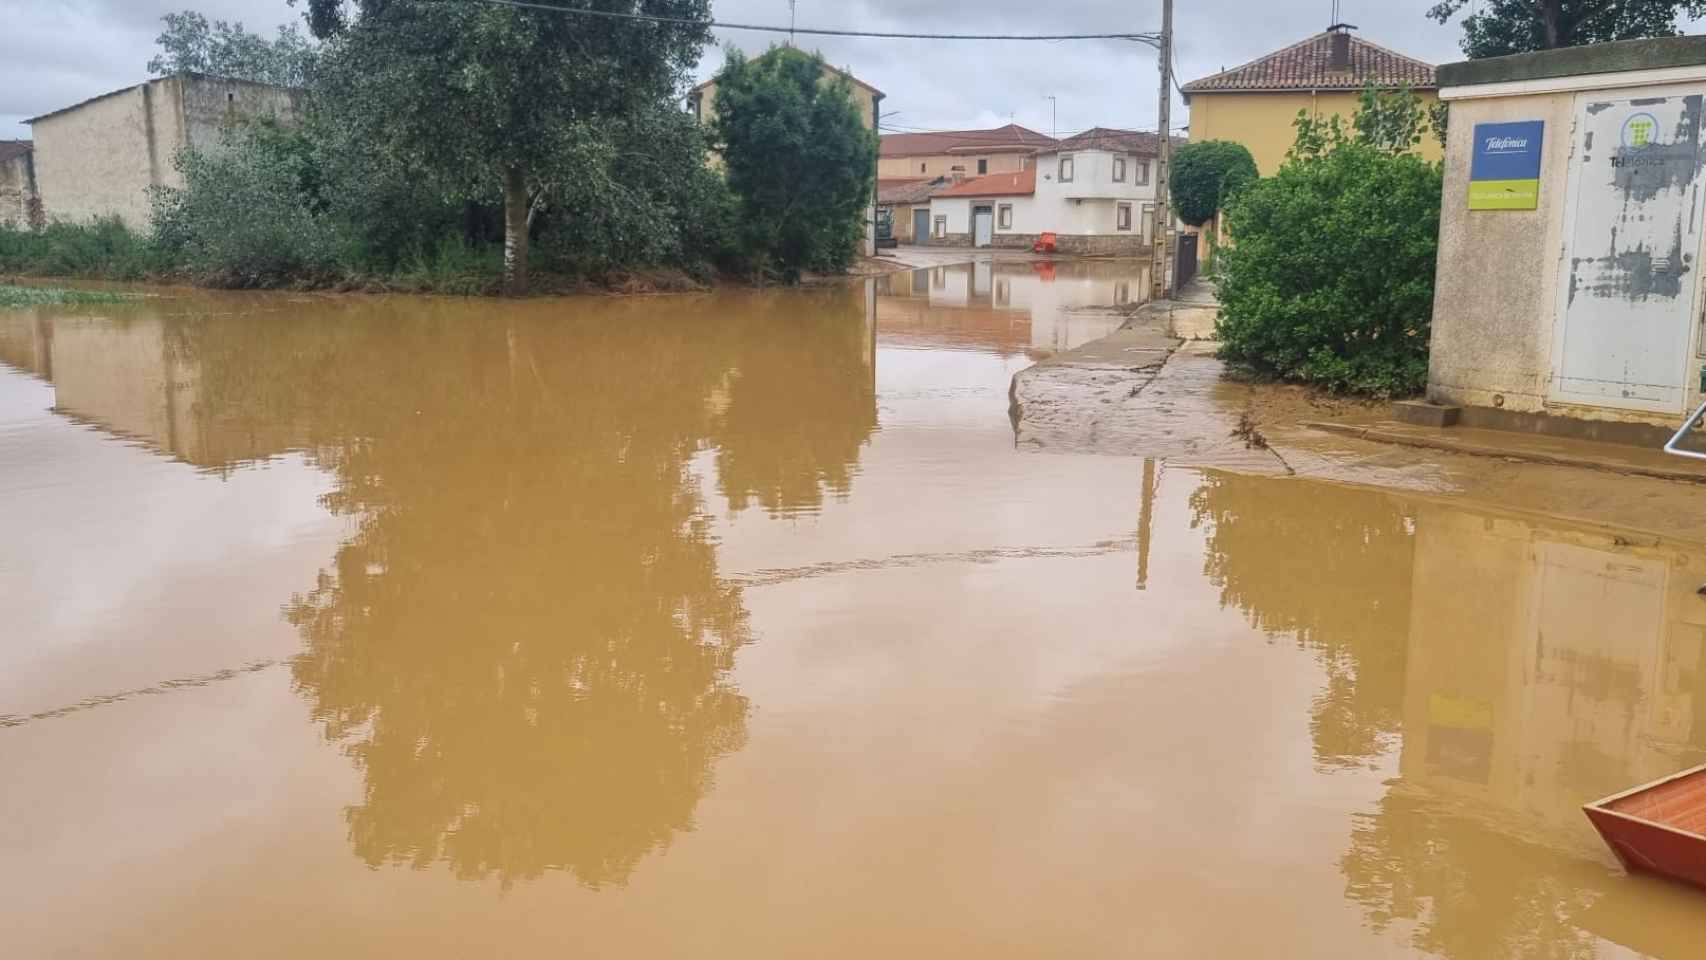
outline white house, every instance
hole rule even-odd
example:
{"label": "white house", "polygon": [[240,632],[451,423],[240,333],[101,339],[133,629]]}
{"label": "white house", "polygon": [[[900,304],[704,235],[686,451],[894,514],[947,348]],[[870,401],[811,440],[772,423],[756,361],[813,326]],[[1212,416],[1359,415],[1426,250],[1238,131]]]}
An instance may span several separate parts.
{"label": "white house", "polygon": [[978,177],[937,193],[930,200],[931,231],[928,241],[931,245],[1028,248],[1044,233],[1055,233],[1058,250],[1068,253],[1137,255],[1150,246],[1155,195],[1154,168],[1159,142],[1155,134],[1095,128],[1040,150],[1028,170]]}

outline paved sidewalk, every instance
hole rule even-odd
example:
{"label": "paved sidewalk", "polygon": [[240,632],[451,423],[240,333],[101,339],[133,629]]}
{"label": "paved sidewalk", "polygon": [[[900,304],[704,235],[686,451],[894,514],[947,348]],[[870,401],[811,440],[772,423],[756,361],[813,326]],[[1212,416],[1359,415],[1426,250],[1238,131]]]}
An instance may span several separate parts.
{"label": "paved sidewalk", "polygon": [[1389,404],[1332,397],[1298,386],[1229,379],[1212,343],[1182,338],[1179,318],[1187,310],[1209,308],[1169,303],[1145,304],[1117,333],[1023,369],[1013,379],[1009,397],[1016,446],[1022,450],[1155,458],[1166,466],[1309,478],[1376,487],[1425,498],[1472,498],[1516,512],[1640,532],[1656,540],[1684,540],[1706,544],[1706,512],[1698,504],[1706,472],[1695,464],[1636,448],[1463,428],[1439,431],[1391,422]]}

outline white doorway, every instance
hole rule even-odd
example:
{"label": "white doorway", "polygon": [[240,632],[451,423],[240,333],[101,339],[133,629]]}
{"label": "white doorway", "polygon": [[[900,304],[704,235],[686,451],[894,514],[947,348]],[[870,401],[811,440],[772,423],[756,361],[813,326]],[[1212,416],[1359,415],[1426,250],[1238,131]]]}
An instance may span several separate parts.
{"label": "white doorway", "polygon": [[974,245],[979,248],[992,246],[993,238],[993,212],[991,207],[978,207],[973,210]]}
{"label": "white doorway", "polygon": [[1566,254],[1562,263],[1549,399],[1557,401],[1660,413],[1683,412],[1700,265],[1702,221],[1702,97],[1697,88],[1645,92],[1639,97],[1608,93],[1584,93],[1577,98],[1565,211]]}

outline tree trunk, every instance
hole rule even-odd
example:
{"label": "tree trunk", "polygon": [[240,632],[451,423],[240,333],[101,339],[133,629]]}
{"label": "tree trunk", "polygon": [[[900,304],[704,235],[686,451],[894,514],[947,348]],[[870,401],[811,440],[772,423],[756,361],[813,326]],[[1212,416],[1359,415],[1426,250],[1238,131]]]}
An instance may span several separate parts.
{"label": "tree trunk", "polygon": [[504,289],[509,296],[526,294],[528,287],[529,232],[529,201],[524,173],[518,165],[506,169],[504,180],[504,210],[505,232],[504,255]]}
{"label": "tree trunk", "polygon": [[1564,38],[1563,23],[1562,0],[1541,0],[1541,15],[1544,49],[1557,49],[1562,45]]}

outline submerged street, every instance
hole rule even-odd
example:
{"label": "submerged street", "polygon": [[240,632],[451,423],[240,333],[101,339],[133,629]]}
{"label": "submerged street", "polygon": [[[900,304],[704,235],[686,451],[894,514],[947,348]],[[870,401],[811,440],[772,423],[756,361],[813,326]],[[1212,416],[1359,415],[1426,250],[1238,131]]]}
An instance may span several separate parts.
{"label": "submerged street", "polygon": [[[1151,284],[1130,262],[981,261],[816,288],[660,297],[479,300],[172,291],[128,303],[0,311],[0,772],[0,951],[17,957],[912,956],[1688,956],[1701,942],[1699,894],[1623,871],[1580,812],[1583,803],[1706,761],[1706,547],[1696,485],[1413,450],[1277,429],[1256,446],[1231,434],[1261,391],[1220,381],[1210,351],[1188,344],[1137,392],[1112,373],[1050,384],[1046,423],[1009,415],[1014,375],[1119,330]],[[1109,425],[1123,404],[1148,418]]]}

